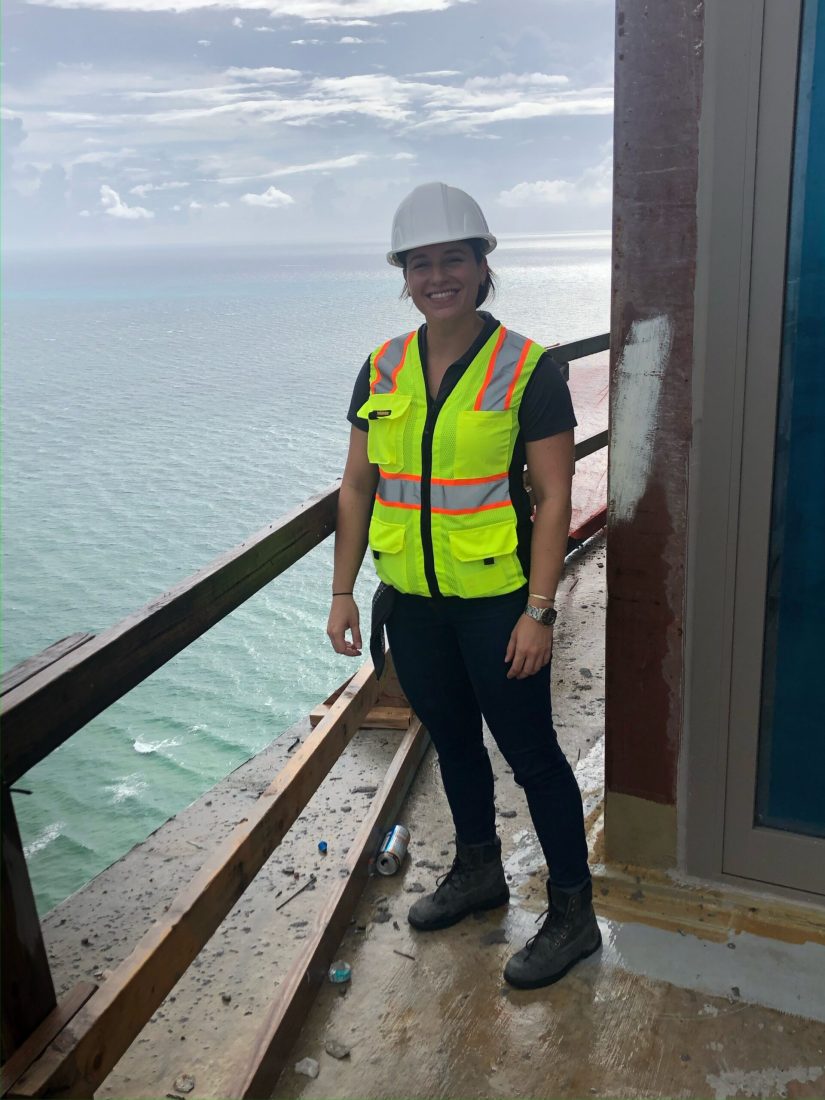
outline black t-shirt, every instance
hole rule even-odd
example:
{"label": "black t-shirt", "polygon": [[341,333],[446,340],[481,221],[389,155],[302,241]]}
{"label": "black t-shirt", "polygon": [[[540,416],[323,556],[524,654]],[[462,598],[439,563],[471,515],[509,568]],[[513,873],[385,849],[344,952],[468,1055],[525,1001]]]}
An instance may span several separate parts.
{"label": "black t-shirt", "polygon": [[[523,472],[526,462],[526,442],[532,442],[570,430],[577,425],[568,386],[550,352],[545,352],[539,360],[524,390],[518,413],[519,427],[509,473],[510,495],[517,516],[518,550],[525,576],[529,575],[529,552],[531,529],[529,499],[523,485]],[[482,330],[467,352],[448,368],[442,380],[437,398],[433,399],[425,385],[428,403],[432,404],[436,400],[442,404],[500,323],[487,312],[479,311],[483,324]],[[369,431],[369,421],[357,416],[357,411],[369,397],[370,360],[368,356],[356,378],[347,418],[352,425],[364,431]],[[426,374],[427,362],[426,324],[418,329],[418,347],[423,370]]]}

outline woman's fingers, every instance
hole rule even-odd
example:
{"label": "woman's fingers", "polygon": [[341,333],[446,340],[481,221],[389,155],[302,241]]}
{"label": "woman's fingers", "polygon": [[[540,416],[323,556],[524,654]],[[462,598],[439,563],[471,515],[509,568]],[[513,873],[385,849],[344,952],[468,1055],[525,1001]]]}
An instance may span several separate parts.
{"label": "woman's fingers", "polygon": [[523,679],[536,673],[549,662],[552,649],[552,630],[534,622],[522,616],[517,623],[510,637],[504,661],[511,664],[507,674],[508,679]]}
{"label": "woman's fingers", "polygon": [[[333,648],[336,653],[349,656],[360,656],[362,643],[360,629],[360,619],[357,607],[354,600],[350,600],[340,608],[333,602],[333,608],[330,614],[327,627],[327,633]],[[351,642],[346,636],[348,630],[352,636]]]}

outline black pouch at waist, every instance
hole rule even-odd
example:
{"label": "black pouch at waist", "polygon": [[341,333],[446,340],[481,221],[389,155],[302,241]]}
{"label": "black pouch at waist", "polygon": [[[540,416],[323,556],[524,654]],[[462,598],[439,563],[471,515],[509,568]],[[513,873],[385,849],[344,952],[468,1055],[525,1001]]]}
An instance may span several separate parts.
{"label": "black pouch at waist", "polygon": [[373,596],[369,648],[377,679],[381,677],[384,668],[386,647],[385,640],[385,625],[389,618],[395,604],[396,590],[390,585],[380,582]]}

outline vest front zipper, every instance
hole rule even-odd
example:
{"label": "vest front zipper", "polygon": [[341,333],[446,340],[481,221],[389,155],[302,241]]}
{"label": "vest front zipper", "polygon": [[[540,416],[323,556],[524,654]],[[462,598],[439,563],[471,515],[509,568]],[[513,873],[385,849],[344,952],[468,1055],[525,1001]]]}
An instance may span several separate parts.
{"label": "vest front zipper", "polygon": [[431,596],[435,598],[441,596],[435,569],[434,555],[432,539],[431,488],[434,430],[439,411],[443,403],[432,399],[428,393],[428,410],[422,437],[421,515],[420,524],[425,575]]}

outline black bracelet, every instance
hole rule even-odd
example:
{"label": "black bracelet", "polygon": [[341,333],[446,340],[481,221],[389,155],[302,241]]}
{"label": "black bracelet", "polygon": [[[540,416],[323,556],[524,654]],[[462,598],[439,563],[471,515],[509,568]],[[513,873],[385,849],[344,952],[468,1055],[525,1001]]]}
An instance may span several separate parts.
{"label": "black bracelet", "polygon": [[333,592],[332,595],[333,598],[337,596],[352,596],[354,593],[351,591],[347,592]]}

